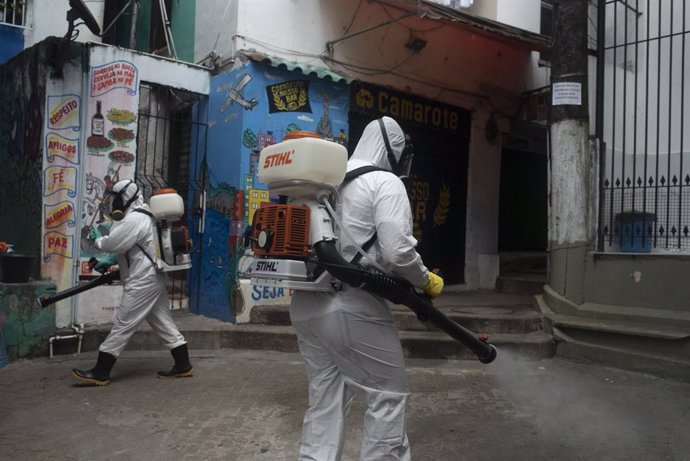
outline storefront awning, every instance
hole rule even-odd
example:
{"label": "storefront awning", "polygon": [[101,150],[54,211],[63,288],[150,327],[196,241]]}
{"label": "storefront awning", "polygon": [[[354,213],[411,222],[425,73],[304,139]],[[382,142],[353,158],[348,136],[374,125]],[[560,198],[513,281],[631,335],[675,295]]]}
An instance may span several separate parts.
{"label": "storefront awning", "polygon": [[301,72],[305,75],[315,75],[320,78],[329,78],[335,82],[341,82],[350,83],[356,79],[349,76],[337,73],[325,67],[299,62],[287,60],[280,57],[267,55],[257,51],[242,51],[241,53],[249,59],[256,62],[263,62],[277,68],[283,68],[290,71],[297,71]]}
{"label": "storefront awning", "polygon": [[414,12],[418,16],[453,25],[507,44],[532,51],[547,52],[551,47],[551,41],[550,37],[477,16],[451,7],[442,5],[429,0],[379,0],[380,3],[387,4],[409,12]]}

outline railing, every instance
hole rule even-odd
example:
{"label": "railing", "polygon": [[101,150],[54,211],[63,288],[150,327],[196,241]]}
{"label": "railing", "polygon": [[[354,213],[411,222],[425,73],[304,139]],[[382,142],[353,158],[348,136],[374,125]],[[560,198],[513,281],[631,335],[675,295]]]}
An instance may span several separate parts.
{"label": "railing", "polygon": [[690,133],[690,114],[685,114],[685,107],[690,108],[690,90],[686,81],[690,74],[690,7],[684,0],[598,0],[597,39],[598,45],[596,135],[599,140],[600,163],[598,247],[601,251],[647,252],[690,252],[690,144],[686,133]]}
{"label": "railing", "polygon": [[[147,201],[155,190],[163,188],[174,188],[184,198],[187,209],[182,221],[188,224],[195,211],[193,207],[199,202],[198,197],[205,187],[204,180],[192,171],[192,167],[203,163],[206,152],[207,125],[199,120],[201,114],[197,107],[201,96],[166,87],[142,83],[140,87],[140,100],[137,136],[137,154],[135,180],[144,192]],[[195,283],[185,271],[168,273],[168,289],[173,308],[186,308],[185,301],[190,292],[186,283]],[[201,257],[200,248],[196,248],[196,256]]]}

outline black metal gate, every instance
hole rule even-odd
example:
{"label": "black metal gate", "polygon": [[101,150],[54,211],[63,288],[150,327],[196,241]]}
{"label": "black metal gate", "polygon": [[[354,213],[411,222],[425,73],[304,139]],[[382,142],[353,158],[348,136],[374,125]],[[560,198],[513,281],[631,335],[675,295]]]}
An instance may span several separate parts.
{"label": "black metal gate", "polygon": [[690,30],[690,5],[684,0],[598,0],[597,39],[598,43],[596,133],[600,143],[599,250],[633,252],[687,252],[690,248],[690,155],[688,139],[690,116],[684,113],[690,95],[687,79],[690,74],[690,47],[688,41]]}
{"label": "black metal gate", "polygon": [[[189,226],[192,236],[198,236],[197,228],[201,219],[203,195],[206,185],[204,164],[206,156],[207,124],[202,122],[204,116],[200,107],[201,100],[204,96],[167,87],[142,82],[140,86],[140,96],[137,139],[137,155],[135,179],[144,192],[147,201],[155,190],[163,188],[173,188],[185,199],[186,211],[183,221]],[[168,283],[168,291],[173,308],[185,308],[189,306],[189,284],[199,284],[198,271],[169,272]],[[196,244],[192,260],[198,266],[201,256],[201,246]]]}

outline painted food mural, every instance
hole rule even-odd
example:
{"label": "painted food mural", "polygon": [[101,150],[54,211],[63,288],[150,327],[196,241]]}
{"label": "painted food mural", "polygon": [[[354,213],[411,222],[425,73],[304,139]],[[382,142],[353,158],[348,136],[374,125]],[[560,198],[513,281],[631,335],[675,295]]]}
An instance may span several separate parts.
{"label": "painted food mural", "polygon": [[132,111],[114,108],[110,108],[106,114],[107,119],[114,124],[121,125],[127,125],[133,123],[137,120],[137,116]]}
{"label": "painted food mural", "polygon": [[119,128],[112,128],[108,133],[108,137],[119,144],[126,144],[133,140],[135,136],[134,131],[129,129]]}
{"label": "painted food mural", "polygon": [[133,162],[135,158],[133,154],[126,151],[120,150],[117,150],[110,152],[108,156],[110,160],[118,163],[125,164],[129,164]]}

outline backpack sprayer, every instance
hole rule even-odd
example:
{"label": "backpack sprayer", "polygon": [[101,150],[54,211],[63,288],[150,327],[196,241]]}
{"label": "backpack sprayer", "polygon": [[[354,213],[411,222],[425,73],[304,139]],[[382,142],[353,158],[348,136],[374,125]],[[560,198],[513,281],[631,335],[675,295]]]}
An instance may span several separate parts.
{"label": "backpack sprayer", "polygon": [[414,311],[420,321],[429,322],[472,350],[482,363],[491,363],[498,353],[485,335],[479,336],[450,319],[434,307],[428,298],[418,293],[409,282],[383,272],[344,260],[336,247],[337,237],[332,223],[338,219],[334,208],[338,197],[337,187],[346,178],[347,152],[342,145],[324,140],[312,133],[292,132],[287,135],[283,142],[266,147],[260,152],[258,177],[272,192],[290,197],[290,203],[265,204],[255,212],[250,240],[254,256],[249,271],[252,285],[272,286],[312,291],[338,291],[344,283],[381,296],[396,304],[405,305]]}
{"label": "backpack sprayer", "polygon": [[[156,223],[157,244],[155,265],[159,271],[167,272],[191,269],[191,258],[192,244],[187,227],[181,224],[180,220],[184,214],[184,203],[182,197],[172,188],[158,190],[150,199],[149,206]],[[145,211],[136,209],[132,211]]]}
{"label": "backpack sprayer", "polygon": [[[184,214],[184,205],[182,197],[173,189],[163,189],[156,192],[149,201],[150,212],[143,209],[133,209],[132,212],[139,212],[152,217],[155,221],[154,241],[155,255],[150,255],[141,247],[144,254],[159,272],[167,272],[191,269],[191,255],[192,245],[187,228],[179,222]],[[120,279],[120,271],[116,270],[104,274],[86,283],[75,286],[51,295],[45,295],[37,298],[42,308],[59,301],[105,284],[110,284]],[[89,262],[91,268],[99,261],[93,256]]]}

